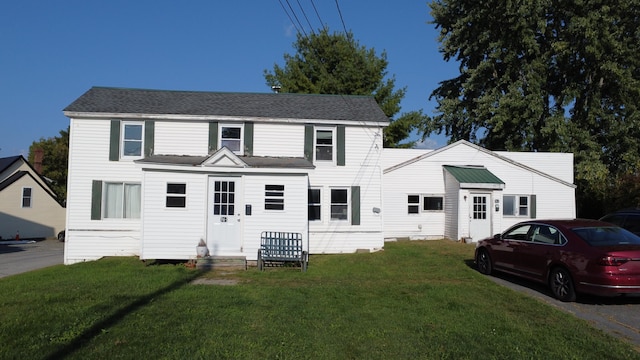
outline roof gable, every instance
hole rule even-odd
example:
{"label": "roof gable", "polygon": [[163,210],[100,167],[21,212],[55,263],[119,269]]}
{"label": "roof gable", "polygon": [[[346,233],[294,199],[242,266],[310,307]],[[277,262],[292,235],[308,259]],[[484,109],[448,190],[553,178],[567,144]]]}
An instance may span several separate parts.
{"label": "roof gable", "polygon": [[496,153],[492,151],[464,140],[460,140],[456,142],[435,150],[427,152],[424,154],[414,158],[384,169],[383,170],[383,175],[388,173],[428,158],[433,157],[437,155],[459,146],[466,146],[475,150],[496,158],[515,166],[525,170],[563,184],[563,185],[575,188],[576,185],[554,176],[548,174]]}
{"label": "roof gable", "polygon": [[64,109],[65,115],[72,117],[78,114],[103,114],[107,116],[115,114],[143,115],[209,116],[220,116],[262,118],[350,121],[357,122],[374,122],[384,127],[390,122],[373,97],[365,96],[271,93],[235,93],[133,89],[93,87]]}
{"label": "roof gable", "polygon": [[22,156],[10,156],[12,157],[8,157],[0,158],[0,174],[6,170],[8,168],[14,163],[19,160],[22,159],[26,162]]}
{"label": "roof gable", "polygon": [[57,196],[48,188],[45,186],[34,177],[33,174],[28,171],[17,171],[9,177],[0,183],[0,192],[8,188],[17,181],[22,178],[26,176],[30,177],[36,184],[40,187],[53,199],[58,202]]}

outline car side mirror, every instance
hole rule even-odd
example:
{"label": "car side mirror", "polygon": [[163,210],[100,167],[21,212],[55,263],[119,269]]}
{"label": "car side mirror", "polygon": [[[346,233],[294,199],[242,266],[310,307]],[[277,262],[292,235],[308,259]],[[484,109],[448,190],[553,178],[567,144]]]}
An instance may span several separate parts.
{"label": "car side mirror", "polygon": [[496,234],[492,237],[496,240],[501,240],[501,233],[497,233],[499,234]]}

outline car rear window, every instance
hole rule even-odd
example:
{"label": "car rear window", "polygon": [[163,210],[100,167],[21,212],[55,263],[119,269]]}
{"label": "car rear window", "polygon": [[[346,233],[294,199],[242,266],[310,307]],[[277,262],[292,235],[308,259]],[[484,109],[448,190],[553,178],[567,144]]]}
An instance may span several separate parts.
{"label": "car rear window", "polygon": [[640,237],[622,228],[610,226],[612,227],[590,227],[574,228],[571,230],[575,233],[589,244],[593,246],[629,245],[630,244],[640,245]]}

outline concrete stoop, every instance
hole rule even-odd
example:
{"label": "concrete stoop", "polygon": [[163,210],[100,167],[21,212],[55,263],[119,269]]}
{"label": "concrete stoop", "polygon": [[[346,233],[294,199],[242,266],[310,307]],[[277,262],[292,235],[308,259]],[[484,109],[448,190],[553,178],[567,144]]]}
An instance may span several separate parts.
{"label": "concrete stoop", "polygon": [[202,270],[225,269],[240,269],[247,270],[247,262],[246,257],[240,256],[207,256],[209,257],[199,258],[196,261],[196,268]]}

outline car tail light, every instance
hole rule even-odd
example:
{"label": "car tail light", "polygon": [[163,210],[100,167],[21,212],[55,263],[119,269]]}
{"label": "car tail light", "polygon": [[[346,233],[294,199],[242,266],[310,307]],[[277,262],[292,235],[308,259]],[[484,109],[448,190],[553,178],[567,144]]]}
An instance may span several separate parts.
{"label": "car tail light", "polygon": [[614,256],[606,256],[602,258],[601,258],[599,262],[600,265],[609,266],[619,266],[631,260],[630,258]]}

